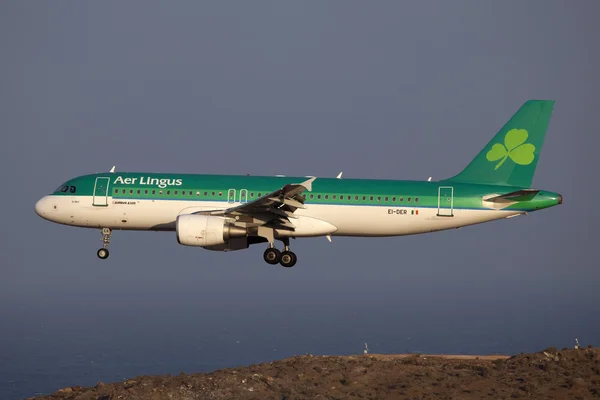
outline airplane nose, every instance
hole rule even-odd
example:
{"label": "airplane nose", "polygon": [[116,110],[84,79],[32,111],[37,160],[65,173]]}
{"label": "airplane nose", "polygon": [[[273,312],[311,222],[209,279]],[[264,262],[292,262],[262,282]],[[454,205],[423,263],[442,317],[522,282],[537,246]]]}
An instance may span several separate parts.
{"label": "airplane nose", "polygon": [[35,210],[36,214],[43,218],[45,218],[47,215],[49,211],[49,202],[47,196],[45,196],[36,202],[35,206]]}

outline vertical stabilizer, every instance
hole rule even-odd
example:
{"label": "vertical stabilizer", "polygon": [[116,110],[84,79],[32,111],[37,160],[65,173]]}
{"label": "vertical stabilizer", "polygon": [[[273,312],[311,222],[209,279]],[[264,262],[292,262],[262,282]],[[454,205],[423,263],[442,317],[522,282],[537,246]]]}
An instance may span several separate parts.
{"label": "vertical stabilizer", "polygon": [[529,188],[532,182],[554,105],[554,100],[528,100],[520,108],[504,126],[463,171],[447,181],[514,186]]}

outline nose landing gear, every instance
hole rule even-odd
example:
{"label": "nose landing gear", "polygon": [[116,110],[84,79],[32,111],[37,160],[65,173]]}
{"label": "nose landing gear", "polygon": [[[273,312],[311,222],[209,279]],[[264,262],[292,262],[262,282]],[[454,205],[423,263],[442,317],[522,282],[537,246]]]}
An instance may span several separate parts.
{"label": "nose landing gear", "polygon": [[97,251],[97,255],[100,259],[104,259],[108,258],[109,254],[109,253],[108,249],[107,249],[102,248]]}
{"label": "nose landing gear", "polygon": [[102,241],[104,246],[97,251],[97,255],[100,259],[104,259],[108,258],[110,253],[109,254],[108,246],[110,242],[110,238],[113,231],[109,228],[103,228],[101,232],[103,237]]}

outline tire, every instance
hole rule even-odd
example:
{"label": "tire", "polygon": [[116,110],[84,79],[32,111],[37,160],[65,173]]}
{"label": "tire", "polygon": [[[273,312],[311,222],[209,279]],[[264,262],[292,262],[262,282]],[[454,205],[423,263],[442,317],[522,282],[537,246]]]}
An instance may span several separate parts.
{"label": "tire", "polygon": [[293,252],[289,251],[283,251],[285,252],[281,253],[280,263],[283,267],[290,268],[294,266],[296,264],[297,260],[297,256]]}
{"label": "tire", "polygon": [[102,248],[97,251],[97,256],[101,259],[106,259],[109,257],[109,253],[108,249]]}
{"label": "tire", "polygon": [[281,252],[275,248],[267,248],[264,253],[263,257],[265,261],[269,264],[274,265],[278,264],[280,261],[281,256]]}

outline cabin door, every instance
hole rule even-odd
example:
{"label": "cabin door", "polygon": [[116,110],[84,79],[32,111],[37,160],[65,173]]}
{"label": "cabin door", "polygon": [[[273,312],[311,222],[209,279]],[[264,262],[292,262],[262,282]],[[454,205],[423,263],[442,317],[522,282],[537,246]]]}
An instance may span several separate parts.
{"label": "cabin door", "polygon": [[109,190],[110,178],[106,177],[97,177],[95,181],[94,189],[93,194],[93,206],[108,206],[108,196]]}
{"label": "cabin door", "polygon": [[453,215],[454,206],[453,187],[445,186],[440,186],[438,189],[438,211],[437,215],[439,216],[452,217]]}

